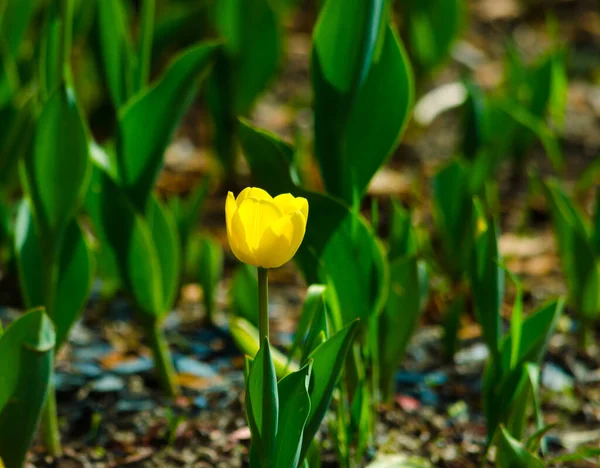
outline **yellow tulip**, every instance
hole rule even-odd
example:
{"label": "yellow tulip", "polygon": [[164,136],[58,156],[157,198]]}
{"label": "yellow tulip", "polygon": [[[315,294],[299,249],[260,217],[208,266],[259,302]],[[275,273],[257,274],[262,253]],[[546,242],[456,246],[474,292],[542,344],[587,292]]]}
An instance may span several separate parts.
{"label": "yellow tulip", "polygon": [[301,197],[294,197],[289,193],[272,197],[265,191],[259,188],[250,187],[243,190],[236,199],[232,192],[228,193],[226,204],[226,221],[228,240],[234,254],[242,262],[264,268],[277,268],[290,260],[295,254],[304,238],[308,214],[308,203],[306,199]]}

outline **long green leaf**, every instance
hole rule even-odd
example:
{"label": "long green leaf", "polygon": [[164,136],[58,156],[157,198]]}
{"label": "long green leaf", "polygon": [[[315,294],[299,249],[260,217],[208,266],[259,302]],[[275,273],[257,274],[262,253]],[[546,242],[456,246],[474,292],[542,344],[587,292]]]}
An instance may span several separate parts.
{"label": "long green leaf", "polygon": [[303,438],[300,460],[304,458],[329,406],[335,386],[339,378],[342,368],[356,331],[358,322],[356,320],[338,332],[312,352],[308,359],[313,359],[313,380],[314,384],[310,392],[311,407]]}
{"label": "long green leaf", "polygon": [[43,406],[45,402],[52,375],[55,340],[55,333],[50,320],[41,309],[26,314],[10,325],[0,339],[0,456],[8,468],[21,468],[24,464],[27,452],[33,440]]}
{"label": "long green leaf", "polygon": [[[52,308],[54,312],[53,320],[56,331],[56,340],[57,350],[62,345],[68,336],[69,331],[81,313],[86,302],[92,285],[93,263],[90,250],[80,227],[74,219],[67,227],[60,249],[58,264],[58,280],[56,286],[55,302]],[[21,284],[26,304],[28,308],[44,305],[41,271],[42,253],[40,240],[36,232],[28,201],[23,201],[20,206],[16,223],[15,248],[19,267]]]}
{"label": "long green leaf", "polygon": [[281,380],[278,384],[279,404],[279,419],[274,462],[273,466],[277,468],[295,468],[299,465],[304,429],[310,412],[311,404],[309,393],[309,383],[311,378],[312,364],[308,363],[300,370],[290,374]]}
{"label": "long green leaf", "polygon": [[[338,0],[329,0],[322,14],[322,18],[315,32],[315,43],[312,59],[312,78],[315,97],[314,103],[315,119],[315,152],[327,191],[350,204],[364,194],[371,179],[392,152],[407,121],[413,97],[413,83],[411,69],[399,39],[384,19],[383,0],[369,0],[354,8],[346,2]],[[370,39],[366,43],[360,42],[362,54],[357,55],[354,65],[350,49],[363,34]],[[381,27],[382,32],[382,51],[376,56],[374,48]],[[366,29],[353,38],[345,37],[356,33],[349,21],[358,21],[357,27]],[[372,8],[378,19],[360,14],[361,8],[366,9]],[[335,28],[327,21],[335,15]]]}
{"label": "long green leaf", "polygon": [[59,240],[85,193],[90,170],[87,133],[72,90],[61,86],[46,102],[36,125],[33,150],[27,154],[24,163],[27,192],[33,204],[34,216],[40,229],[40,236],[45,247],[51,246]]}
{"label": "long green leaf", "polygon": [[260,348],[254,359],[248,379],[246,411],[252,433],[253,446],[261,462],[261,466],[273,466],[279,422],[279,397],[275,370],[270,350],[270,345],[266,336]]}
{"label": "long green leaf", "polygon": [[197,77],[204,74],[211,62],[213,54],[218,46],[214,43],[206,43],[188,49],[176,58],[161,78],[154,86],[131,99],[119,113],[117,155],[119,185],[125,189],[135,208],[145,214],[149,196],[162,165],[164,152],[179,122],[190,105],[198,87]]}

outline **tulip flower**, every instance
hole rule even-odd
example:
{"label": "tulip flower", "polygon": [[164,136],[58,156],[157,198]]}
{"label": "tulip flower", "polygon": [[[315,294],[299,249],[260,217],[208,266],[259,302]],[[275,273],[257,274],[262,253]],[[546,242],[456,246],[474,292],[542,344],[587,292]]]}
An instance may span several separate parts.
{"label": "tulip flower", "polygon": [[268,337],[268,286],[267,269],[280,267],[291,259],[298,249],[305,235],[308,213],[308,203],[305,198],[295,197],[288,193],[272,197],[264,189],[249,187],[241,192],[236,199],[232,192],[228,193],[225,209],[228,240],[234,254],[240,261],[258,267],[259,303],[259,328],[261,343],[264,337]]}
{"label": "tulip flower", "polygon": [[228,239],[233,252],[238,259],[245,263],[264,268],[277,268],[290,260],[294,255],[302,242],[305,232],[308,214],[308,203],[306,199],[301,197],[294,197],[289,193],[272,197],[264,190],[252,187],[244,189],[236,199],[232,192],[228,193],[226,204],[226,219]]}

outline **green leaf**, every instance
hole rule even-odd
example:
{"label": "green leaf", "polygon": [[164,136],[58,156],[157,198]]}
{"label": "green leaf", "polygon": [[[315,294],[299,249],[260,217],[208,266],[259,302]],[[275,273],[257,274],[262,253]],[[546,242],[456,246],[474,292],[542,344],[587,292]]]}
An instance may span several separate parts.
{"label": "green leaf", "polygon": [[[230,63],[226,71],[232,75],[225,79],[231,81],[231,87],[226,91],[233,94],[233,108],[229,110],[235,115],[246,114],[257,96],[263,91],[277,70],[283,41],[277,15],[272,2],[265,0],[221,0],[214,5],[214,20],[216,28],[225,41],[223,52]],[[219,86],[223,84],[222,77],[217,76]]]}
{"label": "green leaf", "polygon": [[466,6],[464,0],[403,0],[398,2],[407,32],[407,42],[410,47],[410,54],[418,66],[422,74],[430,72],[439,65],[449,56],[453,43],[458,36],[465,21]]}
{"label": "green leaf", "polygon": [[152,237],[153,245],[157,254],[160,267],[163,303],[161,312],[166,313],[172,308],[178,293],[180,269],[180,245],[175,222],[169,210],[160,202],[156,196],[152,196],[146,217]]}
{"label": "green leaf", "polygon": [[255,327],[258,327],[258,304],[257,300],[258,294],[258,282],[256,273],[256,269],[249,265],[245,264],[239,264],[236,268],[233,274],[230,291],[230,305],[233,316],[245,319]]}
{"label": "green leaf", "polygon": [[309,363],[299,370],[286,376],[278,383],[279,413],[278,430],[273,467],[294,468],[299,465],[304,429],[310,412],[311,404],[308,388],[311,377],[312,363]]}
{"label": "green leaf", "polygon": [[45,104],[36,125],[32,151],[27,154],[24,160],[25,180],[27,192],[33,204],[34,217],[40,229],[40,236],[45,248],[57,248],[53,245],[58,242],[67,225],[77,209],[86,190],[90,167],[87,136],[85,126],[76,104],[72,89],[61,87],[56,90]]}
{"label": "green leaf", "polygon": [[[231,316],[229,326],[230,333],[233,340],[239,350],[246,355],[251,356],[255,356],[259,349],[258,329],[246,320],[240,317]],[[299,367],[296,361],[288,362],[288,358],[275,348],[270,351],[271,353],[275,368],[276,374],[278,378],[283,378],[291,372],[297,371]]]}
{"label": "green leaf", "polygon": [[322,295],[321,300],[317,301],[316,308],[313,315],[309,331],[303,346],[301,362],[304,364],[308,362],[308,358],[316,348],[329,338],[330,334],[328,325],[326,304],[324,295]]}
{"label": "green leaf", "polygon": [[340,315],[341,319],[334,324],[336,328],[357,318],[366,319],[369,315],[379,313],[386,295],[386,265],[382,250],[373,233],[363,218],[355,214],[344,204],[327,195],[308,191],[295,185],[290,174],[293,149],[275,136],[243,124],[240,128],[240,138],[256,184],[273,194],[288,193],[307,198],[310,208],[305,238],[294,259],[308,284],[321,283],[331,286],[330,295],[337,297],[336,310],[331,310],[332,315]]}
{"label": "green leaf", "polygon": [[447,357],[452,358],[454,357],[458,344],[458,333],[460,325],[460,319],[465,310],[465,299],[464,295],[460,294],[453,298],[446,310],[445,313],[443,325],[443,339],[444,349]]}
{"label": "green leaf", "polygon": [[215,298],[217,286],[223,275],[223,250],[220,244],[212,238],[204,236],[200,241],[201,245],[200,252],[200,262],[198,270],[198,278],[203,291],[204,302],[206,313],[210,321],[212,321],[215,305]]}
{"label": "green leaf", "polygon": [[[372,177],[387,159],[399,142],[399,137],[406,124],[413,98],[413,82],[411,69],[401,44],[394,31],[378,17],[383,15],[382,0],[359,2],[373,8],[372,17],[360,17],[358,6],[353,14],[347,3],[339,0],[329,0],[322,14],[322,20],[315,33],[315,43],[312,59],[312,77],[314,93],[315,131],[315,152],[327,191],[350,204],[357,198],[361,199]],[[364,53],[352,70],[353,75],[345,76],[351,72],[337,62],[350,63],[349,54],[344,52],[342,32],[330,45],[320,36],[327,38],[338,33],[334,30],[327,33],[322,32],[328,27],[326,20],[337,5],[341,5],[335,15],[345,12],[338,20],[344,33],[351,30],[347,21],[371,21],[365,34],[372,42],[377,39],[380,23],[383,31],[383,47],[378,57],[374,53],[375,42],[362,43]],[[331,51],[322,55],[321,49],[329,50],[331,46]],[[330,57],[335,52],[336,60]],[[330,70],[339,70],[335,74]]]}
{"label": "green leaf", "polygon": [[0,455],[8,468],[24,466],[27,452],[33,440],[37,427],[41,411],[45,402],[52,374],[55,342],[55,333],[50,320],[41,309],[27,313],[10,325],[0,339]]}
{"label": "green leaf", "polygon": [[119,109],[130,97],[133,91],[133,84],[136,58],[133,51],[129,30],[128,20],[121,0],[103,0],[97,2],[98,14],[98,27],[100,51],[102,60],[101,64],[111,99],[115,109]]}
{"label": "green leaf", "polygon": [[352,92],[353,87],[362,85],[371,65],[384,18],[385,2],[381,0],[370,0],[366,1],[354,0],[345,1],[335,0],[328,0],[320,13],[313,37],[314,48],[313,53],[319,57],[323,79],[330,83],[332,87],[342,93]]}
{"label": "green leaf", "polygon": [[458,161],[454,160],[435,175],[433,181],[434,217],[443,248],[443,256],[441,260],[445,269],[455,278],[460,277],[467,269],[473,243],[474,224],[473,205],[468,183],[469,173]]}
{"label": "green leaf", "polygon": [[33,15],[36,2],[35,0],[6,0],[0,7],[0,29],[3,41],[5,41],[7,47],[10,53],[13,57],[17,57],[21,43],[29,23]]}
{"label": "green leaf", "polygon": [[[55,302],[51,309],[55,312],[52,318],[56,331],[56,344],[58,350],[67,338],[70,330],[83,310],[91,288],[93,272],[93,261],[90,250],[81,228],[76,221],[72,220],[68,226],[61,244],[58,262],[58,278],[56,286]],[[41,266],[43,260],[41,244],[35,228],[28,202],[24,199],[20,206],[16,223],[15,247],[19,268],[21,285],[27,308],[31,308],[44,305]]]}
{"label": "green leaf", "polygon": [[160,259],[153,241],[153,234],[146,220],[133,206],[126,195],[102,169],[96,167],[86,202],[87,210],[93,222],[96,235],[102,247],[102,255],[107,255],[114,259],[120,275],[136,302],[139,309],[153,320],[162,317],[168,310],[163,309],[165,302]]}
{"label": "green leaf", "polygon": [[181,119],[191,103],[198,86],[197,77],[205,73],[209,66],[214,52],[218,46],[213,43],[205,43],[188,49],[176,58],[158,82],[151,88],[143,91],[130,100],[119,112],[119,129],[117,141],[118,151],[118,184],[125,189],[136,210],[145,213],[148,199],[163,162],[163,155],[171,138]]}
{"label": "green leaf", "polygon": [[40,73],[40,94],[43,101],[47,100],[50,95],[60,86],[63,81],[65,66],[61,41],[64,31],[59,2],[52,2],[48,7],[42,33],[40,49],[39,65]]}
{"label": "green leaf", "polygon": [[[519,366],[526,362],[530,362],[539,365],[546,351],[548,342],[554,331],[558,318],[563,311],[564,299],[557,299],[539,308],[527,317],[523,322],[521,333],[521,341],[518,350],[518,360],[516,365]],[[512,344],[512,338],[510,334],[504,337],[501,344],[502,356],[502,368],[506,370],[511,369],[510,360]]]}
{"label": "green leaf", "polygon": [[524,448],[523,444],[511,436],[504,426],[501,426],[500,438],[498,454],[498,457],[505,460],[504,464],[501,461],[499,466],[510,468],[545,468],[546,466],[543,461],[536,456],[530,453]]}
{"label": "green leaf", "polygon": [[276,376],[268,339],[265,337],[259,350],[254,359],[249,376],[246,394],[246,412],[252,435],[252,444],[261,462],[261,466],[275,466],[273,463],[275,452],[279,420],[279,400]]}
{"label": "green leaf", "polygon": [[312,352],[308,359],[313,359],[313,379],[314,385],[310,392],[311,409],[304,434],[300,459],[304,458],[314,437],[319,428],[331,401],[332,395],[357,328],[358,322],[354,321],[331,337]]}
{"label": "green leaf", "polygon": [[475,314],[482,327],[484,339],[492,355],[497,355],[499,351],[499,343],[501,335],[501,309],[504,296],[504,272],[501,266],[501,259],[498,249],[498,238],[496,222],[492,219],[485,220],[483,213],[478,209],[477,225],[469,271],[469,275],[473,297]]}
{"label": "green leaf", "polygon": [[418,270],[418,262],[415,256],[399,258],[392,262],[390,266],[390,288],[386,306],[379,318],[379,358],[380,388],[384,399],[388,400],[393,397],[394,376],[398,366],[404,356],[411,338],[416,328],[421,309],[420,280]]}
{"label": "green leaf", "polygon": [[[292,344],[288,353],[291,360],[304,341],[308,332],[312,329],[316,314],[324,311],[324,305],[326,290],[326,286],[319,284],[312,284],[308,288]],[[318,319],[318,325],[319,331],[325,331],[325,338],[329,337],[326,319],[324,323],[325,329],[323,326],[324,313],[323,317]],[[306,357],[313,349],[308,350],[306,346],[302,350],[303,357],[302,362],[304,362]]]}

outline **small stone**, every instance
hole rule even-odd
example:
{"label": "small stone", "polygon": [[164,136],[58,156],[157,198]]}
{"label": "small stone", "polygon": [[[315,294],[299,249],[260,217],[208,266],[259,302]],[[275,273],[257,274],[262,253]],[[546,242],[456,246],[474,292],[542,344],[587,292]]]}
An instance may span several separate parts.
{"label": "small stone", "polygon": [[101,393],[106,393],[119,392],[125,387],[125,383],[123,379],[119,377],[111,375],[106,375],[93,383],[92,388],[93,391]]}

